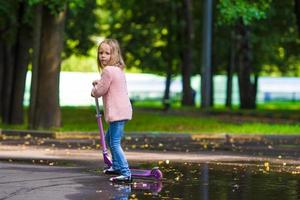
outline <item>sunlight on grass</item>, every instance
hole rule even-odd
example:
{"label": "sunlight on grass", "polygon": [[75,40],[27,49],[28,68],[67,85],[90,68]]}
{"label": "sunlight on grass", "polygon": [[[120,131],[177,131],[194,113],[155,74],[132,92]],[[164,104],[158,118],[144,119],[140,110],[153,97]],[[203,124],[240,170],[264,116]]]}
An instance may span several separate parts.
{"label": "sunlight on grass", "polygon": [[[238,123],[234,121],[223,121],[216,116],[198,116],[200,115],[191,116],[187,114],[169,114],[157,109],[152,110],[136,109],[134,111],[133,119],[126,124],[125,131],[132,132],[142,132],[187,133],[217,133],[240,134],[296,134],[300,133],[300,125],[296,124],[285,124],[281,123],[276,124],[266,123],[261,123],[259,119],[255,122],[250,122]],[[73,107],[69,107],[67,108],[63,108],[63,126],[62,131],[71,131],[69,130],[78,131],[97,131],[98,129],[94,113],[94,107],[79,108]],[[104,126],[105,130],[107,126],[105,122]]]}
{"label": "sunlight on grass", "polygon": [[[240,111],[242,110],[230,111],[223,109],[215,109],[208,112],[204,112],[197,108],[186,107],[182,108],[175,108],[168,112],[165,112],[158,106],[150,107],[142,107],[140,106],[134,107],[133,119],[126,124],[125,131],[130,132],[152,132],[175,133],[184,133],[207,134],[211,133],[232,134],[300,134],[300,123],[295,123],[299,118],[299,111],[295,110],[269,110],[265,109],[251,110]],[[92,132],[98,132],[98,128],[95,115],[95,109],[94,105],[89,107],[62,107],[62,127],[57,129],[51,129],[55,131],[69,131]],[[28,125],[6,125],[0,124],[1,129],[27,129]],[[103,121],[104,129],[107,130],[107,123]],[[267,119],[264,123],[261,119]]]}

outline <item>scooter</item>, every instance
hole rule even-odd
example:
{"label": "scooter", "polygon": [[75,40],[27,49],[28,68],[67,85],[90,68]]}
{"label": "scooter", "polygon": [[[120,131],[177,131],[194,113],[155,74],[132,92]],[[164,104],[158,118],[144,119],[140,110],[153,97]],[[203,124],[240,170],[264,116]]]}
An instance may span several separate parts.
{"label": "scooter", "polygon": [[[102,116],[100,110],[98,99],[99,98],[95,98],[96,110],[96,117],[98,125],[100,136],[100,140],[102,148],[103,159],[108,168],[112,166],[112,162],[108,154],[107,146],[106,145],[103,127],[102,122]],[[150,170],[136,169],[129,169],[131,170],[131,174],[133,178],[153,178],[157,180],[161,180],[163,176],[162,172],[160,171],[158,167],[155,167]]]}

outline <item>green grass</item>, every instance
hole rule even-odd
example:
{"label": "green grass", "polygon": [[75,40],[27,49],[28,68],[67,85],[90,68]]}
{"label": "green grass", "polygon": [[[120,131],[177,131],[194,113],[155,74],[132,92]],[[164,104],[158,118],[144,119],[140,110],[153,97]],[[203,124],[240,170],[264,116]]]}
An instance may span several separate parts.
{"label": "green grass", "polygon": [[[187,133],[204,134],[217,133],[240,134],[300,134],[300,117],[299,112],[300,108],[300,104],[292,105],[287,109],[281,109],[283,104],[279,104],[264,106],[260,105],[257,110],[240,110],[236,109],[230,110],[221,107],[203,112],[198,108],[183,107],[183,108],[176,107],[168,112],[164,112],[158,104],[152,108],[147,101],[147,106],[139,105],[135,105],[133,119],[126,124],[125,131],[132,132],[153,132],[176,133]],[[92,105],[91,107],[62,107],[62,128],[54,129],[57,131],[90,131],[94,132],[98,129],[95,117],[95,109]],[[9,126],[1,124],[0,127],[4,129],[26,129],[27,125],[15,126]],[[104,122],[104,128],[107,129],[107,124]],[[276,110],[273,109],[277,106]]]}
{"label": "green grass", "polygon": [[300,111],[300,101],[273,101],[269,103],[258,104],[258,109],[267,110],[296,110]]}
{"label": "green grass", "polygon": [[[135,107],[134,112],[133,119],[127,123],[125,130],[129,132],[159,132],[182,133],[218,133],[241,134],[300,134],[300,124],[293,119],[298,116],[298,112],[292,110],[283,112],[279,110],[275,111],[268,110],[248,111],[226,111],[217,109],[212,112],[205,113],[193,108],[176,108],[172,111],[166,113],[157,108],[147,108]],[[63,118],[63,127],[59,130],[64,131],[97,131],[97,126],[94,114],[94,107],[85,108],[79,107],[62,108]],[[104,123],[104,127],[106,128],[106,123]]]}

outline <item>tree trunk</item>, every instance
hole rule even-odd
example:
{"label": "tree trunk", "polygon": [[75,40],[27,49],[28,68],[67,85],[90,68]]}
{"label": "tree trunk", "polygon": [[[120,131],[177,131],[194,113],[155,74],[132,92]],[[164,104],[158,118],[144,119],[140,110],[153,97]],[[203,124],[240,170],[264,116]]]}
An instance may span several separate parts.
{"label": "tree trunk", "polygon": [[207,108],[211,107],[212,98],[212,79],[211,60],[211,56],[212,28],[212,8],[213,0],[205,0],[203,10],[204,8],[203,26],[202,55],[202,61],[201,82],[201,107],[203,108]]}
{"label": "tree trunk", "polygon": [[191,83],[190,78],[191,80],[192,64],[192,51],[193,29],[193,22],[191,8],[192,3],[191,0],[184,0],[183,2],[185,23],[184,32],[182,37],[184,42],[183,46],[182,59],[182,86],[183,88],[182,105],[193,106],[194,106],[193,91],[191,87]]}
{"label": "tree trunk", "polygon": [[29,128],[32,129],[34,128],[34,117],[36,106],[37,91],[38,73],[38,69],[40,57],[41,36],[42,18],[43,8],[41,4],[38,4],[34,9],[36,14],[35,15],[34,21],[33,40],[33,46],[32,65],[31,80],[30,97],[29,114],[28,112],[29,124]]}
{"label": "tree trunk", "polygon": [[[214,72],[213,67],[215,64],[215,60],[214,58],[215,54],[211,53],[211,60],[210,75],[211,76],[209,80],[210,80],[210,94],[211,96],[209,100],[210,100],[209,104],[211,108],[212,107],[214,106],[214,74],[213,76]],[[212,45],[211,45],[212,47],[215,46],[214,43],[215,41],[213,35],[213,25],[212,28],[212,36],[211,41]]]}
{"label": "tree trunk", "polygon": [[237,34],[238,38],[237,43],[237,59],[238,75],[238,79],[240,99],[240,108],[245,109],[254,109],[256,106],[256,88],[257,76],[252,82],[251,80],[251,76],[253,73],[253,71],[251,63],[251,58],[250,37],[250,33],[249,28],[244,25],[242,21],[240,21],[237,26]]}
{"label": "tree trunk", "polygon": [[211,108],[212,107],[214,106],[214,82],[213,77],[214,79],[213,75],[213,71],[211,71],[211,75],[210,82],[211,80],[210,86],[211,84],[210,91],[210,95],[211,95],[209,104]]}
{"label": "tree trunk", "polygon": [[164,111],[168,111],[170,109],[171,105],[170,89],[171,85],[173,72],[173,68],[174,64],[173,65],[174,56],[178,53],[178,49],[176,43],[177,39],[177,35],[174,28],[179,25],[178,24],[179,12],[178,13],[179,8],[177,4],[177,2],[173,2],[169,4],[170,6],[169,12],[171,17],[167,24],[168,26],[167,45],[167,49],[169,49],[165,51],[164,50],[162,55],[166,61],[167,65],[166,70],[166,74],[165,89],[163,99],[163,107]]}
{"label": "tree trunk", "polygon": [[296,22],[298,31],[298,35],[300,35],[300,0],[294,0],[294,11],[296,18]]}
{"label": "tree trunk", "polygon": [[4,74],[4,69],[5,65],[4,61],[5,57],[5,48],[4,44],[1,39],[0,42],[0,114],[2,119],[2,113],[3,93],[2,95],[3,88],[4,82],[3,84]]}
{"label": "tree trunk", "polygon": [[163,101],[164,110],[167,111],[169,110],[171,105],[170,94],[170,90],[172,75],[172,62],[170,59],[167,67],[166,81],[164,94]]}
{"label": "tree trunk", "polygon": [[4,39],[1,45],[1,78],[1,113],[3,123],[12,124],[19,124],[23,123],[23,100],[25,87],[25,83],[27,68],[29,60],[30,35],[31,31],[30,28],[24,20],[27,7],[25,2],[21,2],[15,1],[13,7],[12,13],[13,17],[8,17],[5,21],[8,28],[6,30],[6,36],[11,36]]}
{"label": "tree trunk", "polygon": [[3,85],[2,92],[2,122],[6,124],[10,123],[11,114],[12,96],[13,83],[14,65],[15,57],[14,55],[15,49],[12,45],[6,44],[4,48],[4,70],[4,75],[2,85]]}
{"label": "tree trunk", "polygon": [[17,33],[19,25],[19,12],[18,14],[19,7],[19,3],[16,1],[11,1],[11,16],[7,17],[8,18],[3,19],[3,25],[1,22],[1,34],[2,52],[3,60],[1,61],[2,65],[2,74],[1,85],[2,89],[1,94],[1,114],[2,122],[8,125],[11,121],[12,96],[13,93],[14,71],[16,51],[16,43]]}
{"label": "tree trunk", "polygon": [[26,8],[26,4],[21,1],[19,9],[19,23],[18,21],[19,26],[17,35],[15,59],[14,74],[13,89],[12,98],[10,124],[22,124],[24,116],[23,113],[23,103],[25,87],[26,77],[27,70],[29,62],[29,49],[31,45],[31,28],[25,23],[23,23]]}
{"label": "tree trunk", "polygon": [[39,66],[38,73],[36,102],[35,108],[35,112],[33,118],[33,128],[42,128],[59,127],[61,124],[61,116],[59,104],[59,76],[61,59],[61,55],[63,44],[64,23],[65,19],[66,10],[65,9],[56,16],[52,15],[47,7],[43,7],[43,13],[41,35],[41,43],[39,61]]}
{"label": "tree trunk", "polygon": [[227,68],[227,84],[226,89],[227,87],[226,94],[226,102],[225,106],[228,108],[231,108],[232,106],[232,82],[235,65],[235,47],[234,32],[232,32],[231,35],[231,42],[229,58],[229,62]]}

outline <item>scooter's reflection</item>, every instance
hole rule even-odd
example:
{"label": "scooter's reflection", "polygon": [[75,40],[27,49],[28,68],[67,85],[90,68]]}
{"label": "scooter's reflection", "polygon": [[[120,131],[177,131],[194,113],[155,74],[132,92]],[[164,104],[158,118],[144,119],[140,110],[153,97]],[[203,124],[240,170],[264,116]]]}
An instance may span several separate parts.
{"label": "scooter's reflection", "polygon": [[117,200],[125,200],[129,199],[129,197],[133,192],[137,193],[141,192],[146,193],[144,192],[151,193],[151,195],[158,195],[158,194],[162,189],[163,186],[162,181],[151,182],[143,181],[135,181],[132,183],[128,184],[112,183],[112,185],[116,188],[117,192],[114,195],[112,199]]}
{"label": "scooter's reflection", "polygon": [[132,184],[132,188],[135,190],[147,190],[153,194],[153,195],[157,195],[162,189],[163,185],[162,186],[162,181],[158,181],[156,182],[135,182]]}

